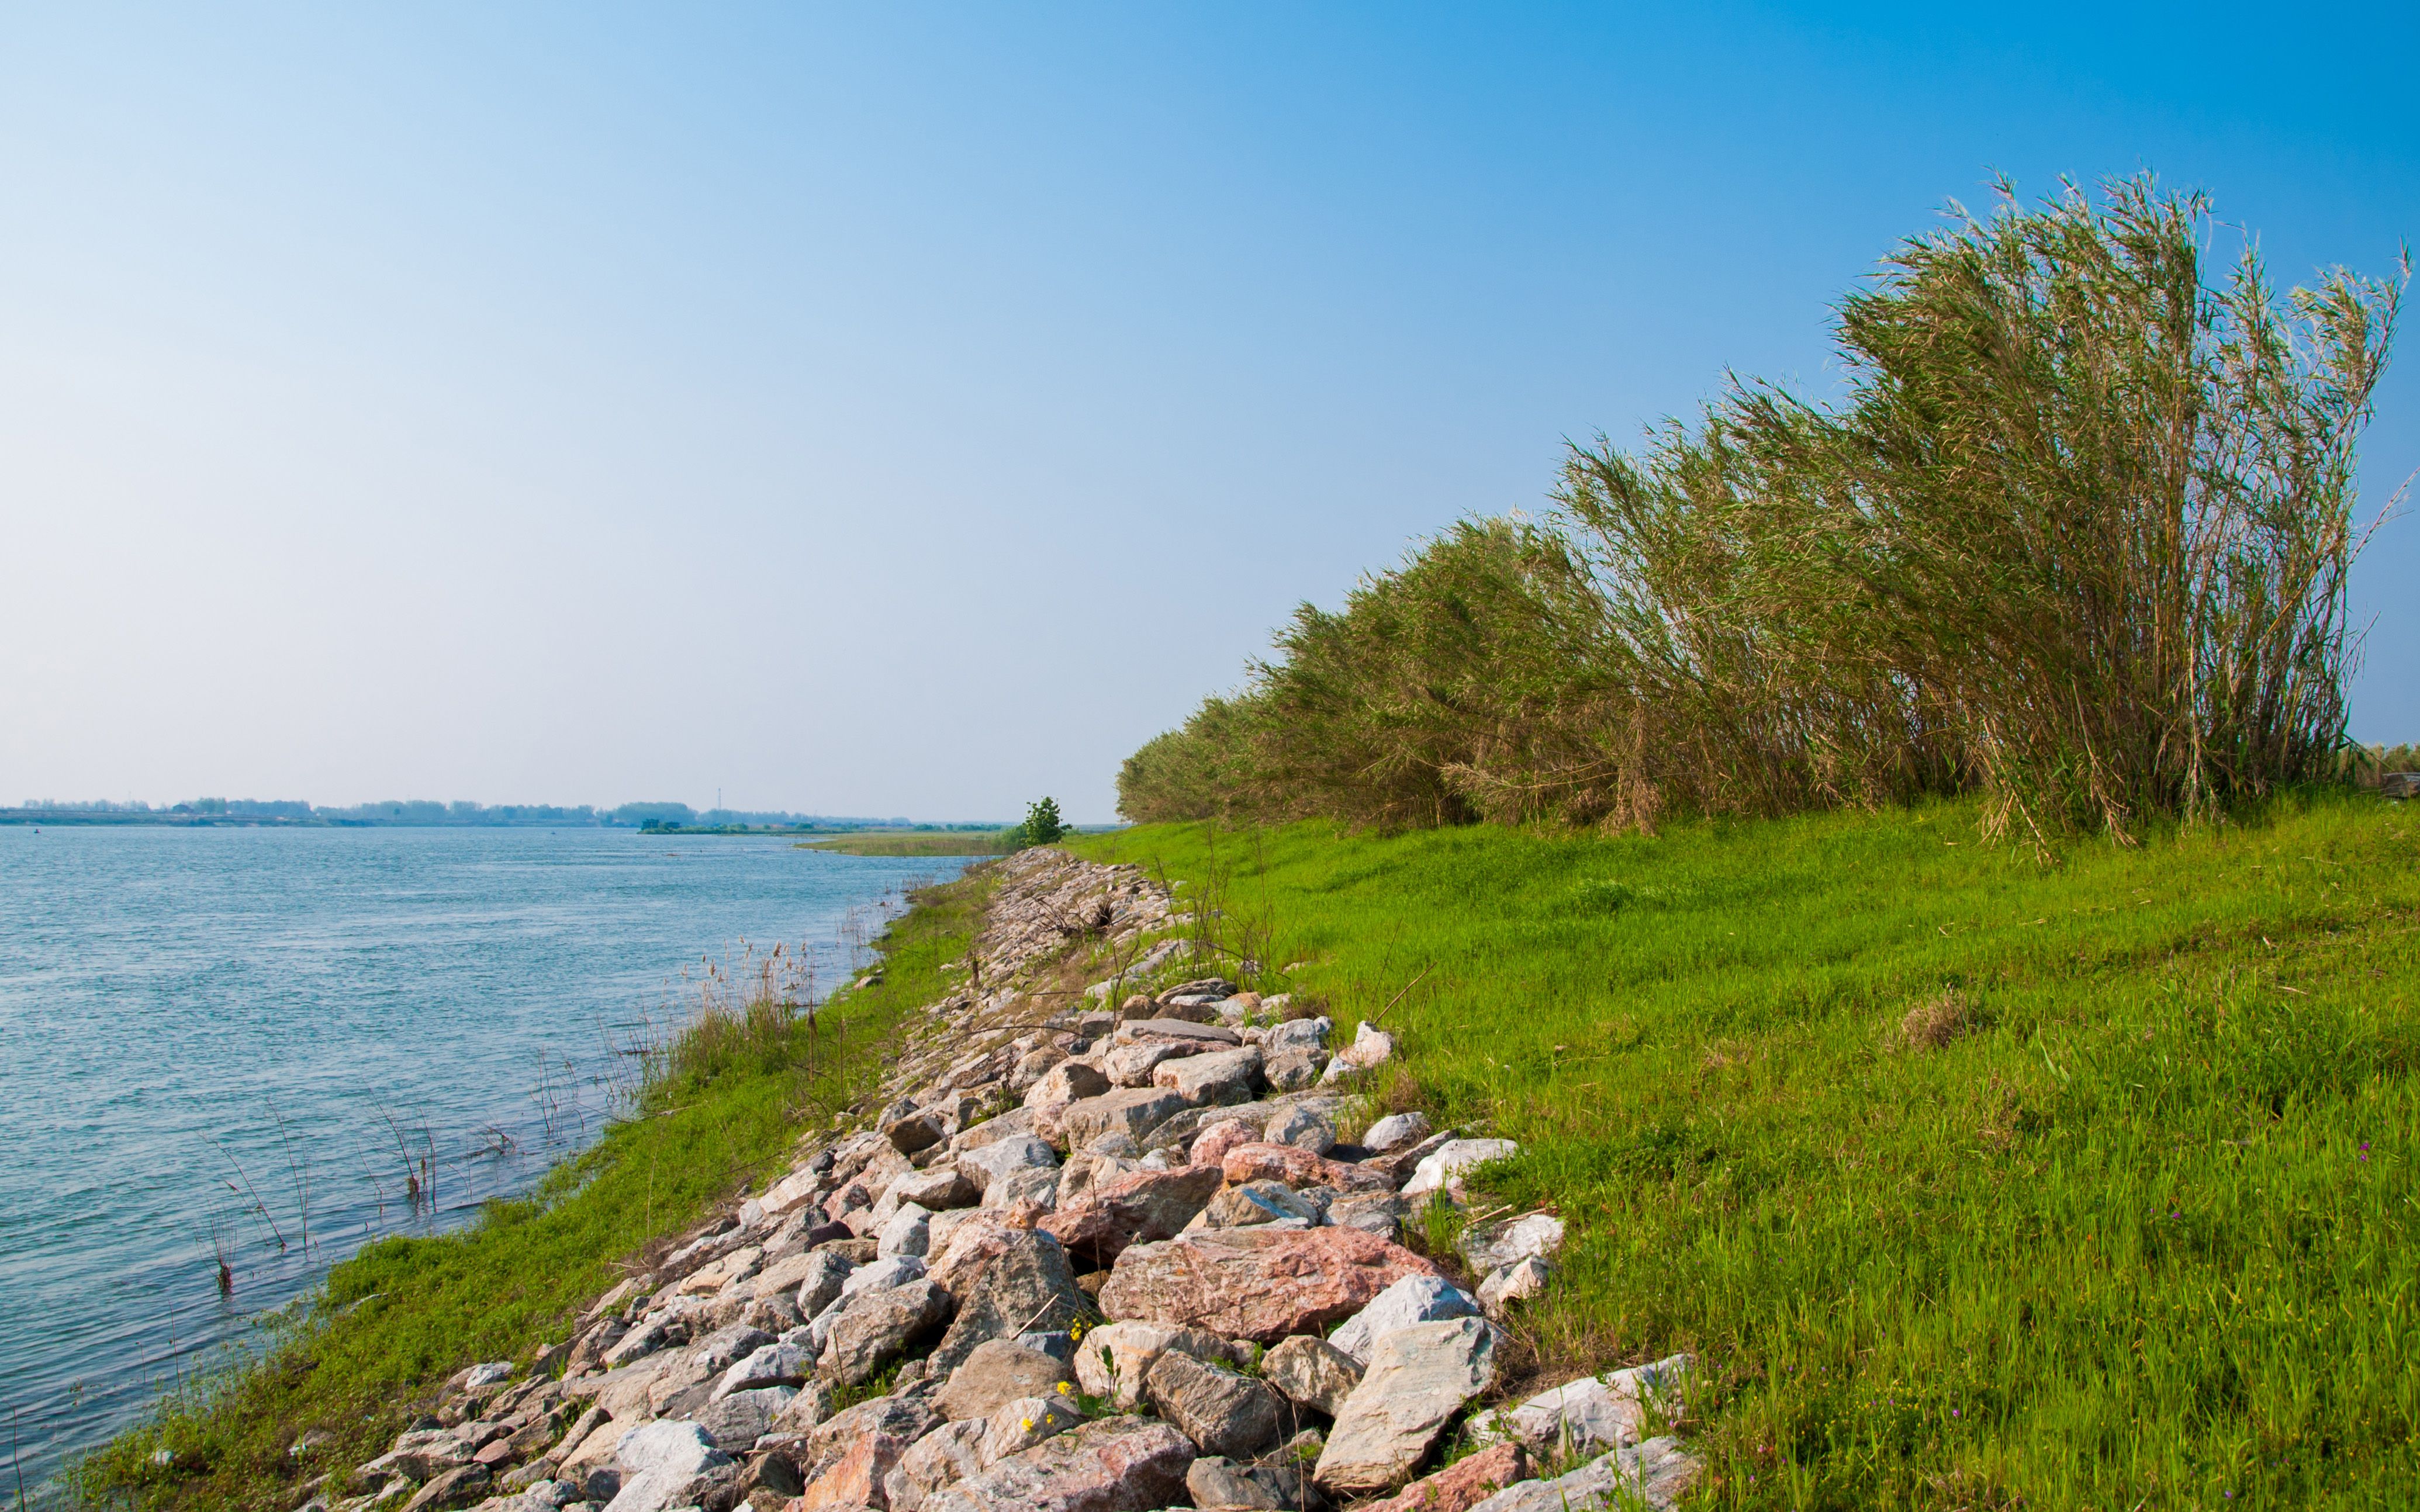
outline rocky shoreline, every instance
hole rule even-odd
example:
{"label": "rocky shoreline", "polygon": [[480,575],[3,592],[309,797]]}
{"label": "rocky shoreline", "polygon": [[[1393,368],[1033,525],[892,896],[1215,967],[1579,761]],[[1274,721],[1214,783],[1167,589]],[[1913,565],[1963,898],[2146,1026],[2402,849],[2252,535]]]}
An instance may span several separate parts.
{"label": "rocky shoreline", "polygon": [[1310,1008],[1200,974],[1172,900],[1140,872],[1037,849],[1003,861],[964,991],[928,1008],[865,1127],[802,1139],[792,1169],[595,1301],[568,1346],[458,1374],[433,1408],[349,1479],[377,1489],[334,1501],[318,1490],[299,1512],[471,1506],[485,1512],[1143,1512],[1177,1506],[1379,1512],[1544,1512],[1671,1503],[1698,1479],[1699,1461],[1659,1425],[1677,1417],[1691,1365],[1683,1355],[1501,1402],[1509,1313],[1548,1283],[1563,1225],[1540,1212],[1466,1226],[1456,1247],[1480,1284],[1467,1293],[1402,1238],[1428,1204],[1465,1202],[1464,1177],[1513,1146],[1435,1129],[1416,1111],[1371,1120],[1359,1083],[1396,1053],[1393,1039],[1368,1024],[1343,1047]]}

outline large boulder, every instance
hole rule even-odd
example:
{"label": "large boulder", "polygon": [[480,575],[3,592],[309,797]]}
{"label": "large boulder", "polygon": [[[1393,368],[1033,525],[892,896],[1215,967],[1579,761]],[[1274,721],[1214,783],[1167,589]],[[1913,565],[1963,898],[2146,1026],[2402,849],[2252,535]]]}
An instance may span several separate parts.
{"label": "large boulder", "polygon": [[1477,1504],[1469,1512],[1612,1512],[1643,1506],[1659,1510],[1668,1508],[1698,1480],[1700,1463],[1683,1449],[1677,1438],[1658,1437],[1606,1455],[1558,1478],[1518,1482]]}
{"label": "large boulder", "polygon": [[1163,1352],[1148,1373],[1145,1394],[1156,1411],[1206,1453],[1232,1458],[1247,1458],[1276,1443],[1282,1435],[1286,1416],[1284,1400],[1264,1382],[1218,1368],[1191,1355],[1171,1350]]}
{"label": "large boulder", "polygon": [[1370,1363],[1375,1343],[1388,1333],[1416,1324],[1479,1316],[1481,1311],[1476,1300],[1438,1275],[1413,1275],[1393,1283],[1329,1336],[1329,1344],[1366,1366]]}
{"label": "large boulder", "polygon": [[[950,1329],[928,1361],[928,1372],[938,1377],[955,1371],[981,1343],[994,1339],[1014,1339],[1023,1333],[1066,1330],[1090,1311],[1090,1301],[1078,1286],[1065,1250],[1052,1235],[996,1225],[982,1231],[980,1243],[970,1247],[963,1235],[952,1245],[950,1273],[958,1303]],[[983,1256],[979,1264],[960,1266],[961,1251]]]}
{"label": "large boulder", "polygon": [[934,1396],[934,1403],[946,1418],[954,1421],[987,1417],[1007,1401],[1048,1394],[1072,1378],[1067,1366],[1053,1358],[1003,1338],[985,1341],[972,1350]]}
{"label": "large boulder", "polygon": [[799,1386],[815,1372],[814,1357],[802,1342],[771,1342],[753,1350],[727,1369],[712,1389],[711,1399],[718,1400],[734,1394],[777,1386]]}
{"label": "large boulder", "polygon": [[886,1365],[939,1327],[950,1315],[951,1300],[947,1292],[927,1278],[903,1286],[863,1292],[850,1299],[831,1327],[817,1364],[823,1375],[843,1385],[858,1385],[876,1377]]}
{"label": "large boulder", "polygon": [[915,1204],[934,1212],[974,1205],[981,1194],[971,1180],[952,1165],[915,1172],[894,1181],[886,1195],[898,1200],[901,1205]]}
{"label": "large boulder", "polygon": [[919,1512],[1140,1512],[1184,1504],[1186,1473],[1197,1454],[1193,1445],[1168,1425],[1129,1417],[1112,1417],[1094,1421],[1004,1459],[978,1475],[927,1497]]}
{"label": "large boulder", "polygon": [[1151,1130],[1187,1106],[1187,1100],[1175,1092],[1159,1088],[1124,1088],[1071,1103],[1058,1114],[1057,1123],[1070,1149],[1080,1149],[1106,1134],[1118,1133],[1139,1141]]}
{"label": "large boulder", "polygon": [[1105,1267],[1134,1242],[1165,1240],[1179,1234],[1218,1190],[1222,1175],[1211,1167],[1190,1166],[1166,1171],[1140,1171],[1115,1178],[1067,1203],[1036,1225],[1060,1240],[1070,1252]]}
{"label": "large boulder", "polygon": [[1197,1231],[1169,1242],[1133,1245],[1124,1253],[1098,1298],[1107,1317],[1201,1328],[1227,1336],[1269,1343],[1298,1334],[1314,1332],[1358,1311],[1395,1282],[1408,1275],[1435,1276],[1435,1265],[1405,1249],[1357,1230],[1332,1228],[1297,1230],[1250,1227]]}
{"label": "large boulder", "polygon": [[1293,1401],[1334,1418],[1361,1379],[1362,1364],[1326,1340],[1308,1335],[1285,1339],[1267,1351],[1262,1362],[1262,1376]]}
{"label": "large boulder", "polygon": [[1368,1493],[1400,1484],[1421,1461],[1449,1424],[1473,1399],[1492,1387],[1497,1376],[1496,1330],[1482,1319],[1464,1318],[1395,1330],[1378,1340],[1361,1381],[1347,1399],[1320,1457],[1313,1476],[1321,1487],[1336,1494]]}
{"label": "large boulder", "polygon": [[1261,1084],[1264,1054],[1256,1045],[1233,1050],[1191,1056],[1159,1064],[1152,1073],[1153,1085],[1174,1092],[1188,1105],[1230,1105],[1251,1102]]}
{"label": "large boulder", "polygon": [[1075,1365],[1078,1382],[1086,1395],[1109,1400],[1120,1412],[1132,1412],[1146,1404],[1145,1384],[1151,1370],[1165,1351],[1175,1350],[1204,1359],[1236,1360],[1238,1351],[1224,1339],[1208,1332],[1140,1321],[1124,1321],[1094,1328],[1077,1346]]}

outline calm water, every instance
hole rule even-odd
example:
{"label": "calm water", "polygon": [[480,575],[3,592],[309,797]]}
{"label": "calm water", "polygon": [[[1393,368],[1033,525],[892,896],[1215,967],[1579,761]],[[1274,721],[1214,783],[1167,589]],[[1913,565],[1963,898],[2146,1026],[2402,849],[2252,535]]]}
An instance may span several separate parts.
{"label": "calm water", "polygon": [[[807,948],[828,988],[907,884],[954,874],[962,860],[836,857],[774,840],[654,837],[594,831],[0,828],[0,1397],[29,1487],[138,1414],[154,1388],[242,1346],[258,1314],[287,1303],[373,1234],[458,1227],[489,1196],[526,1189],[552,1160],[596,1135],[631,1063],[617,1051],[695,999],[680,974],[751,946]],[[434,1200],[411,1201],[405,1175],[426,1161]],[[219,1294],[220,1257],[232,1271],[232,1297]]]}

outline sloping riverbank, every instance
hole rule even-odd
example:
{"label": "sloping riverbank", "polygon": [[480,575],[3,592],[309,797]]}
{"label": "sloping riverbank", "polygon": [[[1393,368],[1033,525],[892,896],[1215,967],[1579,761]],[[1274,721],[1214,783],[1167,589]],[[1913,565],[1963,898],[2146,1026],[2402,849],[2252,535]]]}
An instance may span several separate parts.
{"label": "sloping riverbank", "polygon": [[876,1506],[892,1512],[1358,1504],[1514,1512],[1679,1495],[1735,1505],[2393,1504],[2413,1491],[2412,1351],[2412,1130],[2420,1125],[2420,843],[2407,810],[2325,794],[2133,849],[2080,841],[2058,863],[1977,843],[1973,805],[1693,828],[1612,841],[1484,829],[1359,838],[1308,825],[1246,835],[1183,826],[1132,831],[987,866],[899,926],[850,1044],[876,1048],[712,1215],[664,1235],[524,1335],[447,1335],[421,1375],[492,1361],[385,1411],[382,1437],[318,1448],[249,1505],[730,1508]]}

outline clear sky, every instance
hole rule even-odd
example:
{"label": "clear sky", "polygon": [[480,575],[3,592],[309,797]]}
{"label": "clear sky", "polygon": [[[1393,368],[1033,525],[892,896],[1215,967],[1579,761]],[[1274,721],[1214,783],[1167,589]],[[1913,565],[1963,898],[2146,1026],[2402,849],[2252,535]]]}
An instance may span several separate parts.
{"label": "clear sky", "polygon": [[[1827,390],[1827,307],[1897,239],[2003,171],[2027,190],[2150,166],[2256,232],[2281,282],[2336,262],[2382,274],[2420,226],[2419,23],[2412,8],[1840,8],[1327,6],[412,6],[0,8],[0,796],[706,803],[942,818],[1012,816],[1047,792],[1081,821],[1109,818],[1118,760],[1239,672],[1297,600],[1325,603],[1457,515],[1540,505],[1565,441],[1690,411],[1733,369]],[[2356,689],[2356,736],[2420,739],[2420,517],[2383,532],[2354,579],[2369,648]],[[2420,354],[2406,347],[2366,445],[2372,505],[2420,463]]]}

